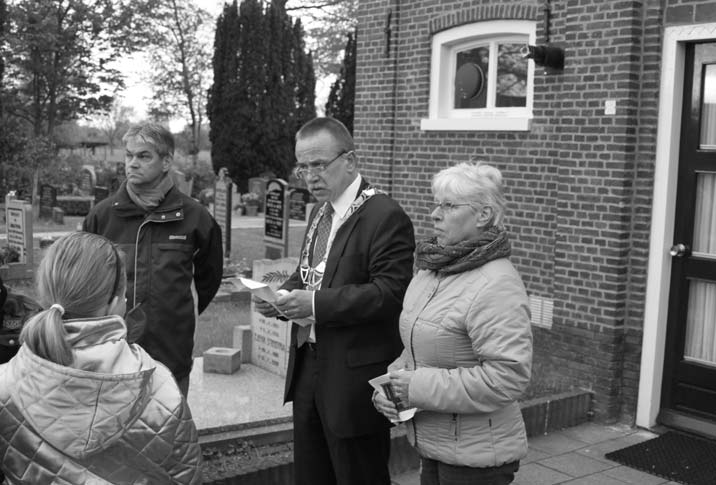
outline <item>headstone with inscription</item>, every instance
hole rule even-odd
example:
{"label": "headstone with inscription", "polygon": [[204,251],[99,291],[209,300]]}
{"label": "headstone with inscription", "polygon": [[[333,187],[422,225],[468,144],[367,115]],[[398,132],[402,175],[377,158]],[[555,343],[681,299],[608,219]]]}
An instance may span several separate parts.
{"label": "headstone with inscription", "polygon": [[307,217],[307,205],[310,200],[310,192],[304,188],[293,188],[290,190],[289,201],[289,218],[296,220],[305,221]]}
{"label": "headstone with inscription", "polygon": [[[291,330],[291,322],[280,320],[276,318],[267,318],[257,312],[252,303],[252,334],[251,363],[269,371],[284,376],[287,370]],[[252,278],[268,285],[275,291],[283,284],[294,271],[298,263],[298,258],[285,258],[273,260],[254,260]]]}
{"label": "headstone with inscription", "polygon": [[33,229],[32,225],[33,219],[32,205],[22,200],[15,199],[13,195],[8,194],[5,199],[7,245],[17,251],[19,255],[19,261],[12,265],[12,270],[4,273],[2,278],[7,280],[32,278],[34,270],[33,257]]}
{"label": "headstone with inscription", "polygon": [[267,182],[265,200],[265,230],[264,239],[266,246],[266,256],[274,259],[288,256],[288,195],[287,191],[288,183],[281,179],[273,179]]}
{"label": "headstone with inscription", "polygon": [[218,177],[215,184],[214,209],[213,208],[214,217],[221,229],[222,233],[222,244],[224,256],[227,261],[230,259],[231,245],[231,232],[232,182],[228,175],[227,168],[221,168],[218,173]]}

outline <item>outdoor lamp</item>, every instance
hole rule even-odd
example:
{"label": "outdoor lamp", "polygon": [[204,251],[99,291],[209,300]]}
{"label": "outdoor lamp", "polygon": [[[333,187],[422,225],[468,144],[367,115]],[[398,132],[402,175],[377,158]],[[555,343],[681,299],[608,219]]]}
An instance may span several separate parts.
{"label": "outdoor lamp", "polygon": [[560,71],[564,69],[564,51],[562,48],[558,47],[542,45],[526,45],[522,47],[521,52],[524,58],[533,59],[536,65]]}

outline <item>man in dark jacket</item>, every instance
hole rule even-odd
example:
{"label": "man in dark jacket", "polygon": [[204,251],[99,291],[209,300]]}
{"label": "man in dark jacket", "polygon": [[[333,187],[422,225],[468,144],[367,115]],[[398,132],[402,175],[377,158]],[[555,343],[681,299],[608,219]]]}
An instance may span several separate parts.
{"label": "man in dark jacket", "polygon": [[[139,325],[144,327],[137,341],[152,357],[166,365],[174,375],[183,394],[187,395],[192,364],[193,340],[196,318],[208,305],[219,288],[223,269],[223,258],[220,228],[205,208],[176,188],[169,173],[174,154],[174,141],[170,132],[161,125],[149,123],[131,127],[123,137],[126,149],[125,164],[127,179],[114,195],[97,204],[84,220],[83,230],[103,235],[118,244],[127,256],[127,308],[134,308],[128,314],[128,327]],[[130,315],[141,315],[141,322],[134,322]],[[136,328],[129,328],[129,334],[135,333]]]}
{"label": "man in dark jacket", "polygon": [[[386,372],[387,365],[402,349],[398,329],[398,319],[404,294],[411,277],[415,244],[412,223],[398,203],[372,186],[359,174],[353,139],[343,124],[333,118],[317,118],[303,125],[296,136],[296,175],[303,178],[318,201],[305,236],[299,266],[278,292],[281,296],[275,303],[285,316],[300,323],[293,324],[285,394],[285,400],[293,402],[294,450],[294,475],[296,485],[390,485],[388,463],[390,444],[389,422],[372,408],[370,379]],[[268,317],[278,316],[276,309],[262,300],[255,300],[256,309]]]}

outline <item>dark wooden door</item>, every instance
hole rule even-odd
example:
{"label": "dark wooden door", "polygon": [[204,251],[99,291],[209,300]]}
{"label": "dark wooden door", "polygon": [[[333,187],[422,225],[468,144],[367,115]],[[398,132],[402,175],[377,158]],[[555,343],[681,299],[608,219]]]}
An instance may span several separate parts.
{"label": "dark wooden door", "polygon": [[671,251],[672,262],[666,350],[660,420],[666,424],[673,424],[673,416],[678,415],[716,423],[716,43],[687,44],[686,53],[683,108],[675,221],[674,246]]}

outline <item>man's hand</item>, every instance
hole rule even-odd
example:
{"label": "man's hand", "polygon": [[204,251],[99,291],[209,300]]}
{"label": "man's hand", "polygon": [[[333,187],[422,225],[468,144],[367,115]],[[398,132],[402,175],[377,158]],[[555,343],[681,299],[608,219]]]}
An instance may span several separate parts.
{"label": "man's hand", "polygon": [[261,314],[266,317],[275,317],[279,316],[279,312],[269,303],[264,300],[258,298],[253,295],[252,300],[255,305],[256,310]]}
{"label": "man's hand", "polygon": [[276,301],[276,305],[287,318],[292,319],[297,319],[309,317],[313,316],[313,291],[305,290],[293,290],[289,293],[284,295],[280,295]]}

